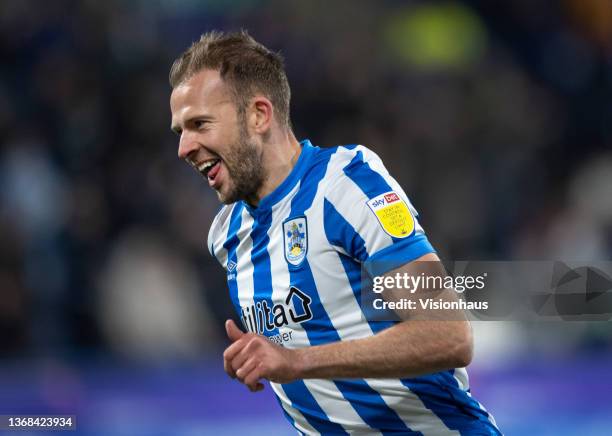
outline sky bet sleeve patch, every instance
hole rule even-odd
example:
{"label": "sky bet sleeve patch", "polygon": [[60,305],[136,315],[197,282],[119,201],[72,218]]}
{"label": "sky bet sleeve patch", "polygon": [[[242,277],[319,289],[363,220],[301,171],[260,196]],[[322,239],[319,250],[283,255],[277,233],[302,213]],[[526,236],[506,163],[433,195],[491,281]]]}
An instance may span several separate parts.
{"label": "sky bet sleeve patch", "polygon": [[385,232],[391,236],[397,238],[404,238],[410,236],[414,230],[415,226],[414,219],[405,201],[399,195],[392,191],[390,191],[367,201],[369,207],[375,215]]}

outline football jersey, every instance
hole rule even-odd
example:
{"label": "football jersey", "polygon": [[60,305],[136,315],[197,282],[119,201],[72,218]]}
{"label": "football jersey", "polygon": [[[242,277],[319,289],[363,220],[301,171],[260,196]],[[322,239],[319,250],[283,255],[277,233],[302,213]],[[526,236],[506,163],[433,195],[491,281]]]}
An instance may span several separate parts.
{"label": "football jersey", "polygon": [[[208,236],[208,249],[226,270],[230,298],[246,330],[266,336],[269,340],[288,348],[299,348],[367,337],[391,326],[392,322],[368,321],[359,303],[362,267],[378,275],[387,271],[374,271],[379,264],[390,270],[434,251],[417,219],[418,215],[398,183],[391,177],[378,156],[362,144],[319,149],[305,139],[297,163],[284,181],[255,207],[241,201],[223,207],[215,217]],[[270,383],[287,418],[300,433],[309,434],[402,434],[419,435],[500,434],[491,415],[470,394],[466,369],[459,368],[414,378],[318,379],[306,379],[284,384]]]}

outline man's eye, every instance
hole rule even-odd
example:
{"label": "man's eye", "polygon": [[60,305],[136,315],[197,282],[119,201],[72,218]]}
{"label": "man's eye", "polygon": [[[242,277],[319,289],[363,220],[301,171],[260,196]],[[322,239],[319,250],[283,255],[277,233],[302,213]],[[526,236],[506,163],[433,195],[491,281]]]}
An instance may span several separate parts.
{"label": "man's eye", "polygon": [[198,129],[202,128],[203,126],[204,128],[207,123],[207,121],[203,120],[197,120],[199,121],[195,121],[195,127]]}

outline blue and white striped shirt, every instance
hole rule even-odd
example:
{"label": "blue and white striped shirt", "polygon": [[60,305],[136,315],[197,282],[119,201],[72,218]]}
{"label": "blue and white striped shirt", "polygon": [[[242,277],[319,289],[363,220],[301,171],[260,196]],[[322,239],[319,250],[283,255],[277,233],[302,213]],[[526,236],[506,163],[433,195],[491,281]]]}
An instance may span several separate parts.
{"label": "blue and white striped shirt", "polygon": [[[307,140],[302,142],[302,151],[297,163],[286,179],[255,208],[241,201],[222,208],[214,219],[208,238],[208,248],[226,270],[230,296],[246,330],[264,335],[289,349],[367,337],[391,326],[392,322],[370,322],[364,317],[358,301],[361,283],[361,267],[379,260],[393,260],[399,266],[434,251],[417,220],[417,214],[400,186],[390,175],[377,155],[362,145],[318,148]],[[285,384],[270,383],[287,418],[299,432],[307,434],[360,434],[461,435],[500,435],[493,418],[470,394],[466,369],[459,368],[419,377],[403,379],[307,379]],[[414,216],[414,227],[410,234],[399,236],[387,232],[368,203],[380,196],[396,193]]]}

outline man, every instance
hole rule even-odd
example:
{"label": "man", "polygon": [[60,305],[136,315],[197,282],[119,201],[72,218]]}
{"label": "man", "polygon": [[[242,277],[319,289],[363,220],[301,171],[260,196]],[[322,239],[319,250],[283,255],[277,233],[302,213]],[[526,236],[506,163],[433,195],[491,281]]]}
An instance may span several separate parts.
{"label": "man", "polygon": [[230,296],[247,334],[229,319],[225,325],[231,344],[224,353],[225,371],[255,392],[263,389],[262,379],[269,381],[288,419],[301,434],[387,433],[436,435],[457,434],[499,434],[492,418],[470,395],[465,367],[472,358],[472,333],[467,321],[431,321],[373,322],[365,318],[358,303],[362,265],[371,271],[386,264],[383,272],[415,272],[416,261],[438,261],[405,194],[374,153],[361,145],[330,148],[315,147],[307,140],[298,142],[292,132],[289,116],[290,91],[281,58],[244,33],[206,33],[176,60],[170,72],[172,129],[180,138],[178,154],[203,175],[225,205],[215,217],[208,236],[208,249],[226,270]]}

